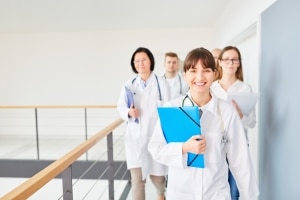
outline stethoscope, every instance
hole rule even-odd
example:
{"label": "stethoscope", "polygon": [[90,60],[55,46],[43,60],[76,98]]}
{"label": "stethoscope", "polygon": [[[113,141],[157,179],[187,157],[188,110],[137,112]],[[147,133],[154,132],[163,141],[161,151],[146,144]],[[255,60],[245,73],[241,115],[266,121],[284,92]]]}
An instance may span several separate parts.
{"label": "stethoscope", "polygon": [[[222,136],[221,143],[224,144],[228,143],[228,139],[226,138],[224,124],[220,109],[219,107],[219,103],[217,103],[217,110],[221,123],[222,132]],[[195,106],[194,102],[192,100],[189,96],[190,95],[187,95],[183,98],[182,103],[182,107],[184,107],[185,101],[188,99],[193,107],[194,106]]]}
{"label": "stethoscope", "polygon": [[[158,88],[159,96],[159,100],[162,101],[162,96],[160,87],[159,82],[156,74],[155,76]],[[131,81],[132,85],[135,81],[137,77],[136,77]]]}
{"label": "stethoscope", "polygon": [[195,106],[193,101],[192,100],[189,96],[190,95],[186,95],[183,99],[182,102],[182,106],[183,108],[186,100],[187,99],[188,99],[193,107],[194,106]]}

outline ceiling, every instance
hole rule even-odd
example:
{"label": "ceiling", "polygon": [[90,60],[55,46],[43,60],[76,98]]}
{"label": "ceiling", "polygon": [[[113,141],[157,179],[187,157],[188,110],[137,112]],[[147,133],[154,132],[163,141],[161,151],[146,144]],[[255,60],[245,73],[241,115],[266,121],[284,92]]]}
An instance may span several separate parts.
{"label": "ceiling", "polygon": [[209,27],[213,25],[226,5],[231,1],[229,0],[153,0],[149,1],[143,0],[0,0],[0,32],[56,32],[110,30],[156,29]]}

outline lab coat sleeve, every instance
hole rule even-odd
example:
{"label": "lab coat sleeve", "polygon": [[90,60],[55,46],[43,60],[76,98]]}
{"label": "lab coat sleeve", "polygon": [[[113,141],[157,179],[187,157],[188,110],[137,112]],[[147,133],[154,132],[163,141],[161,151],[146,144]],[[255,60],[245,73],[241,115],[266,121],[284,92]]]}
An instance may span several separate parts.
{"label": "lab coat sleeve", "polygon": [[[241,118],[242,123],[245,128],[254,128],[256,124],[256,117],[255,106],[254,108],[250,113],[249,115],[244,115],[242,119]],[[242,82],[243,87],[242,92],[251,93],[253,92],[251,86],[246,83],[247,82]]]}
{"label": "lab coat sleeve", "polygon": [[258,198],[259,193],[256,178],[253,167],[247,142],[242,123],[239,119],[237,112],[232,112],[232,115],[229,120],[229,124],[227,132],[228,138],[228,142],[226,145],[226,150],[229,167],[235,178],[240,194],[241,199],[246,200],[254,200]]}
{"label": "lab coat sleeve", "polygon": [[135,119],[129,118],[128,114],[129,110],[129,109],[127,105],[127,100],[125,86],[124,84],[121,90],[119,98],[117,104],[117,110],[121,118],[125,121],[128,121],[133,120]]}
{"label": "lab coat sleeve", "polygon": [[187,167],[187,154],[183,154],[182,151],[182,143],[169,143],[167,144],[163,134],[162,129],[160,124],[160,120],[158,120],[154,128],[154,131],[149,144],[148,149],[154,160],[165,165],[170,167],[183,168]]}

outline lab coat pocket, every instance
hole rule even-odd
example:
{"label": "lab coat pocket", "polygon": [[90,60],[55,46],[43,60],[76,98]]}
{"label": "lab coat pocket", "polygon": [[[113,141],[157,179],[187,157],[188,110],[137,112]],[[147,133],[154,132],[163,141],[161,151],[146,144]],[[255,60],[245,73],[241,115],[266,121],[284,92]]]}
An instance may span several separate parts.
{"label": "lab coat pocket", "polygon": [[222,138],[222,133],[218,132],[206,132],[205,135],[207,147],[204,155],[205,159],[206,162],[211,163],[217,163],[221,162],[223,147],[221,140]]}
{"label": "lab coat pocket", "polygon": [[140,136],[139,125],[138,123],[132,122],[128,122],[125,135],[124,138],[125,143],[127,141],[134,141],[138,140]]}
{"label": "lab coat pocket", "polygon": [[[155,100],[157,101],[152,103],[153,104],[148,104],[147,107],[148,110],[146,111],[149,113],[149,117],[152,119],[156,119],[158,118],[158,114],[157,107],[163,106],[163,104],[164,102],[159,100]],[[151,110],[151,106],[153,106],[152,108]]]}

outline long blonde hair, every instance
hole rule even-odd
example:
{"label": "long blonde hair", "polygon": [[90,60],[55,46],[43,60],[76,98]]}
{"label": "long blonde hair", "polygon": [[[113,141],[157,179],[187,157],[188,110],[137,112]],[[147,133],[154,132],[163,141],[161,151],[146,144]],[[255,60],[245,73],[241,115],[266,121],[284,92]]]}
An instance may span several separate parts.
{"label": "long blonde hair", "polygon": [[[237,69],[237,70],[235,74],[237,79],[241,80],[242,82],[243,80],[243,72],[242,61],[241,54],[238,48],[233,46],[227,46],[223,48],[219,56],[218,61],[219,61],[220,61],[221,61],[224,53],[229,50],[234,50],[238,53],[239,65],[240,65]],[[217,65],[217,70],[215,76],[215,80],[218,80],[222,78],[223,73],[222,68],[219,63],[219,62],[218,62]]]}

